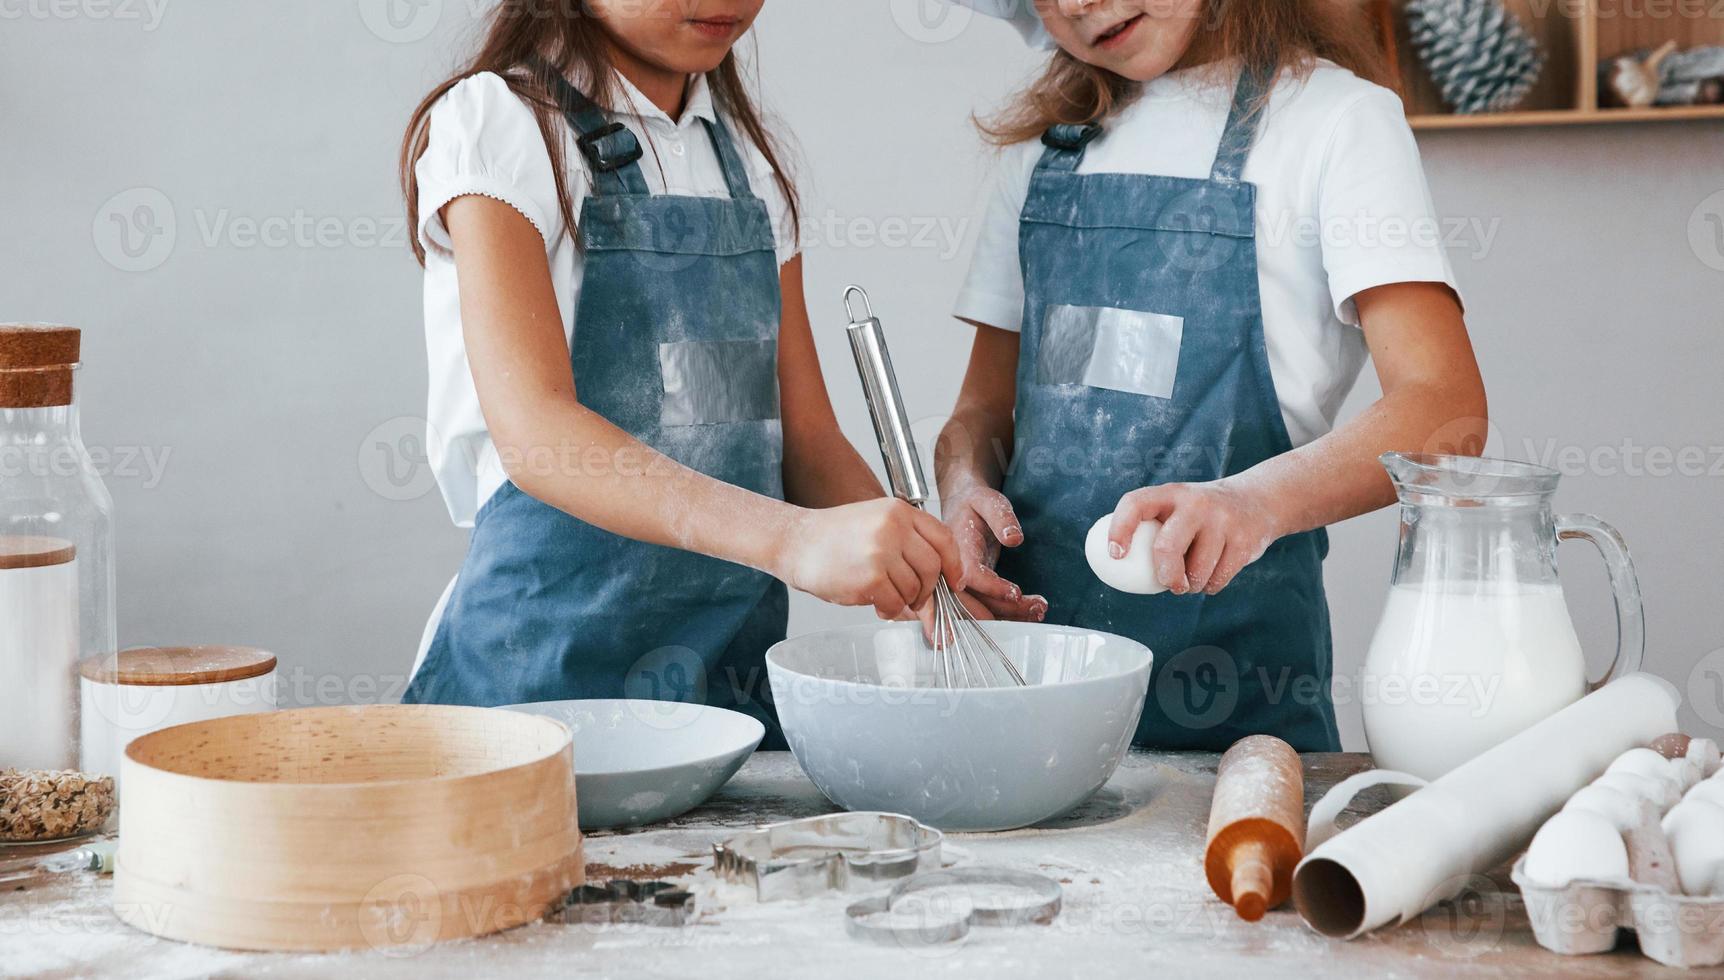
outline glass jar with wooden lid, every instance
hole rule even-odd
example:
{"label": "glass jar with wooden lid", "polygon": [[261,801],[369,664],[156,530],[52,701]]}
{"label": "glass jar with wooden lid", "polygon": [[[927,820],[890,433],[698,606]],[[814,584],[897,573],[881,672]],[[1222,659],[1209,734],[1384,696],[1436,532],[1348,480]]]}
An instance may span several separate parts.
{"label": "glass jar with wooden lid", "polygon": [[81,355],[81,332],[73,327],[0,324],[0,679],[0,770],[47,771],[74,769],[80,765],[78,664],[82,660],[116,650],[115,625],[112,500],[83,441],[74,386]]}

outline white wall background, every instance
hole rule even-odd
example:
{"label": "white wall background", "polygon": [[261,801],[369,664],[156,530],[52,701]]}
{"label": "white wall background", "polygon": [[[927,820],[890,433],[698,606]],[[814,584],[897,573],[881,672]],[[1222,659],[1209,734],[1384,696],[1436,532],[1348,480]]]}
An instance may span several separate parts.
{"label": "white wall background", "polygon": [[[88,442],[111,453],[120,531],[120,624],[124,644],[219,642],[265,645],[282,655],[287,698],[301,703],[375,699],[396,693],[431,605],[462,556],[466,536],[450,526],[415,443],[424,392],[417,270],[404,245],[393,165],[407,111],[464,50],[485,0],[309,0],[287,3],[157,0],[17,0],[0,3],[0,320],[54,320],[86,327],[85,413]],[[1675,124],[1428,135],[1422,142],[1440,210],[1496,229],[1487,249],[1477,233],[1463,236],[1454,253],[1498,428],[1493,450],[1520,457],[1578,453],[1560,503],[1616,521],[1633,545],[1647,599],[1649,666],[1689,692],[1688,724],[1724,732],[1724,623],[1724,193],[1724,126]],[[1004,26],[947,14],[930,0],[773,0],[757,28],[766,97],[801,143],[810,229],[809,290],[824,362],[847,433],[865,447],[871,435],[839,324],[838,288],[852,280],[870,284],[892,338],[911,407],[931,420],[952,403],[969,337],[945,315],[965,268],[967,246],[950,247],[940,230],[967,232],[988,158],[966,120],[998,99],[1036,63]],[[1337,527],[1328,571],[1340,670],[1357,667],[1386,587],[1396,522],[1388,511]],[[1612,619],[1600,562],[1574,545],[1561,558],[1572,605],[1595,664],[1607,659]],[[803,599],[794,608],[793,632],[865,617]],[[1697,473],[1675,474],[1658,453],[1686,449],[1704,459]],[[1360,746],[1356,709],[1342,709],[1348,745]],[[880,240],[932,226],[931,240]],[[1376,393],[1368,377],[1353,398],[1354,409]]]}

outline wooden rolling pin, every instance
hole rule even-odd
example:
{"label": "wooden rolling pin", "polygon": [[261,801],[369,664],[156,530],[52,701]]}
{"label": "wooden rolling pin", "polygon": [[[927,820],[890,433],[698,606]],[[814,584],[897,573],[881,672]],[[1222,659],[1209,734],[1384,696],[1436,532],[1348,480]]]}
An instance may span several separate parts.
{"label": "wooden rolling pin", "polygon": [[1255,922],[1290,897],[1293,871],[1302,857],[1304,838],[1303,777],[1299,756],[1286,742],[1272,736],[1255,735],[1235,743],[1221,758],[1212,806],[1205,857],[1205,874],[1216,895],[1235,908],[1242,919]]}

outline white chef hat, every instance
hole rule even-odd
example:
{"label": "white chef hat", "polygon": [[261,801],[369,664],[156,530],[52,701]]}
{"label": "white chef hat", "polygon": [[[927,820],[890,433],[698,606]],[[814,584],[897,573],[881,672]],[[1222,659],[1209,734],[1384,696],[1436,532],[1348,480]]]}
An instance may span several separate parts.
{"label": "white chef hat", "polygon": [[1007,20],[1022,34],[1027,42],[1035,47],[1050,48],[1056,46],[1046,31],[1035,8],[1035,0],[947,0],[952,3],[972,8],[982,14]]}

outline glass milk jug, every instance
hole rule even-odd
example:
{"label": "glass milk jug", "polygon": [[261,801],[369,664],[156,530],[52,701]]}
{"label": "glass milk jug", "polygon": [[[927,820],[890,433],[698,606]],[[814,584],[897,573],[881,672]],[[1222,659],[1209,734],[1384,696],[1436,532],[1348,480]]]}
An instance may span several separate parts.
{"label": "glass milk jug", "polygon": [[1432,780],[1582,697],[1591,689],[1582,652],[1557,575],[1556,548],[1560,540],[1586,539],[1605,557],[1616,598],[1618,652],[1607,679],[1638,670],[1645,650],[1642,602],[1634,569],[1620,534],[1594,516],[1553,514],[1552,499],[1560,474],[1536,465],[1469,457],[1388,453],[1382,457],[1402,503],[1399,547],[1386,606],[1369,650],[1360,684],[1365,732],[1376,766]]}

